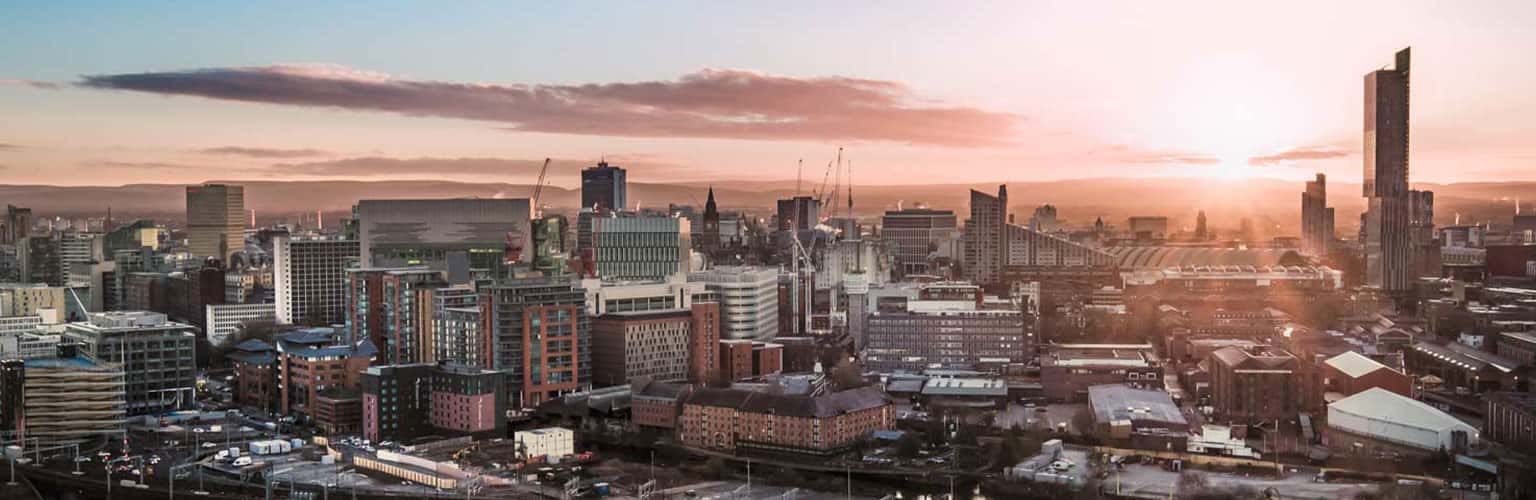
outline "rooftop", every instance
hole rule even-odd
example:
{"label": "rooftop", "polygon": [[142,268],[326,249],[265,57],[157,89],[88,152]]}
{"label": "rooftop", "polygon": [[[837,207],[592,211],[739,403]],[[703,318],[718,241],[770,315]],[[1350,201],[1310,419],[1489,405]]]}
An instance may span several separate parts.
{"label": "rooftop", "polygon": [[925,395],[952,396],[1006,396],[1008,388],[1006,381],[1002,379],[984,378],[958,378],[936,377],[928,379],[922,388],[921,393]]}
{"label": "rooftop", "polygon": [[1121,384],[1091,386],[1088,390],[1090,403],[1096,420],[1100,422],[1108,422],[1117,420],[1152,421],[1188,426],[1187,421],[1168,393],[1162,391],[1134,389]]}
{"label": "rooftop", "polygon": [[1385,421],[1422,429],[1437,431],[1460,428],[1466,430],[1470,436],[1477,436],[1476,429],[1456,418],[1427,404],[1379,387],[1374,387],[1328,405],[1331,411],[1341,411],[1349,414],[1364,416],[1374,420]]}
{"label": "rooftop", "polygon": [[1349,377],[1360,377],[1380,369],[1390,369],[1389,367],[1375,360],[1354,351],[1347,351],[1324,361],[1324,363],[1333,367]]}
{"label": "rooftop", "polygon": [[817,396],[789,396],[731,389],[702,389],[695,391],[687,401],[688,405],[696,405],[733,408],[743,412],[770,414],[807,418],[826,418],[846,413],[884,406],[890,404],[883,390],[877,386],[866,386],[858,388],[824,394]]}

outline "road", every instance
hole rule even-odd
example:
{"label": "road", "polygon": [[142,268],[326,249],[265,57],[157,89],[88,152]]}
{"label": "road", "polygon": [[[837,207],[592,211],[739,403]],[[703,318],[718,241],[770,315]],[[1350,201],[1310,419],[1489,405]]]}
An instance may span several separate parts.
{"label": "road", "polygon": [[[1366,483],[1317,483],[1312,481],[1312,475],[1303,473],[1291,474],[1285,478],[1273,479],[1232,474],[1220,474],[1188,469],[1184,474],[1192,474],[1202,477],[1208,489],[1233,491],[1242,488],[1260,491],[1273,488],[1280,498],[1291,499],[1323,500],[1341,498],[1352,498],[1360,493],[1376,491],[1376,486]],[[1102,481],[1107,491],[1118,491],[1122,494],[1146,498],[1167,498],[1171,487],[1175,489],[1181,474],[1167,471],[1159,467],[1143,465],[1130,465],[1123,471],[1113,473]],[[1194,492],[1176,491],[1178,496]]]}

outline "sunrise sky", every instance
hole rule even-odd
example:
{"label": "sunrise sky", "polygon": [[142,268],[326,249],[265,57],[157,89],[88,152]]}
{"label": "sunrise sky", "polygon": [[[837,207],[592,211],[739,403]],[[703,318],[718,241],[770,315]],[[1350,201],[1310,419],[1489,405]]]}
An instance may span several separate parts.
{"label": "sunrise sky", "polygon": [[1298,180],[1320,170],[1343,182],[1359,182],[1363,74],[1390,64],[1396,49],[1413,46],[1412,175],[1415,182],[1536,180],[1536,2],[1018,2],[336,2],[40,2],[0,6],[0,184],[192,183],[212,179],[442,179],[531,182],[543,157],[563,160],[554,182],[573,187],[575,166],[602,158],[631,168],[630,181],[793,180],[799,158],[812,178],[843,145],[858,183],[879,184],[1042,180],[1116,176],[1274,177]]}

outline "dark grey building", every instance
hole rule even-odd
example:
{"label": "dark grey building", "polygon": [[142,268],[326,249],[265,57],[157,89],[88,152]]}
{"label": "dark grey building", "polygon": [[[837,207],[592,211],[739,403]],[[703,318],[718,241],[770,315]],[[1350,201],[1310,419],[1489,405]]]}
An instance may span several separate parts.
{"label": "dark grey building", "polygon": [[1003,267],[1007,260],[1008,252],[1005,227],[1008,221],[1007,209],[1008,203],[1006,185],[1000,185],[996,197],[974,190],[970,191],[970,217],[966,222],[964,233],[964,252],[963,265],[966,278],[974,283],[986,286],[996,285],[1001,282]]}
{"label": "dark grey building", "polygon": [[1334,209],[1327,206],[1326,175],[1317,172],[1315,180],[1306,182],[1306,187],[1302,195],[1301,219],[1302,232],[1301,237],[1302,241],[1301,250],[1315,256],[1326,256],[1333,240],[1335,231]]}
{"label": "dark grey building", "polygon": [[499,276],[507,264],[530,261],[532,252],[530,208],[528,199],[463,199],[362,200],[353,208],[359,231],[361,263],[365,267],[395,267],[424,265],[436,270],[449,270],[449,281],[456,283],[466,282],[470,269]]}
{"label": "dark grey building", "polygon": [[623,210],[627,206],[627,189],[626,170],[620,167],[611,166],[604,161],[582,171],[582,207],[592,208],[600,213],[606,211]]}
{"label": "dark grey building", "polygon": [[1396,54],[1395,68],[1373,71],[1365,76],[1363,193],[1368,208],[1362,219],[1366,261],[1365,284],[1389,291],[1406,291],[1412,287],[1414,276],[1414,251],[1410,228],[1409,153],[1409,131],[1410,49],[1406,48]]}
{"label": "dark grey building", "polygon": [[140,311],[92,313],[88,322],[68,323],[65,338],[79,344],[80,355],[94,362],[121,364],[126,380],[127,415],[133,416],[190,408],[195,401],[196,372],[194,362],[195,328],[190,325],[169,321],[164,314]]}
{"label": "dark grey building", "polygon": [[929,271],[928,256],[946,241],[953,238],[957,228],[957,220],[953,211],[918,208],[884,212],[881,222],[881,236],[886,241],[895,243],[895,251],[892,256],[895,265],[902,275],[924,274]]}

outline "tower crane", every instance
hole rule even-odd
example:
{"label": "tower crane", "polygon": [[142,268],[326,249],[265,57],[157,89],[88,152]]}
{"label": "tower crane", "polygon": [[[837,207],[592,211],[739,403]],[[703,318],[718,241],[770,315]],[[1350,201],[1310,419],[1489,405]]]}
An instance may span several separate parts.
{"label": "tower crane", "polygon": [[551,158],[546,158],[544,161],[540,171],[530,199],[531,210],[530,212],[533,218],[538,219],[541,215],[541,210],[539,207],[539,203],[542,190],[546,178],[547,170],[551,162]]}

